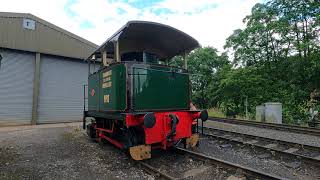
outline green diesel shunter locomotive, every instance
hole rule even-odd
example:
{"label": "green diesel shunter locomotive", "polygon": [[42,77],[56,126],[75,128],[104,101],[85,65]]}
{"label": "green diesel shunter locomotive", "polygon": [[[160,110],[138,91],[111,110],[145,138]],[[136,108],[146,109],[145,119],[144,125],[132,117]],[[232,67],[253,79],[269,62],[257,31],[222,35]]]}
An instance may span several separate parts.
{"label": "green diesel shunter locomotive", "polygon": [[[159,148],[166,149],[174,145],[178,142],[183,141],[186,146],[195,146],[198,141],[198,134],[193,130],[196,123],[196,119],[200,118],[205,121],[208,116],[207,111],[190,110],[190,100],[191,90],[189,77],[186,60],[183,67],[173,67],[166,65],[171,57],[178,55],[185,55],[192,50],[199,46],[198,42],[188,35],[172,27],[158,23],[141,21],[130,21],[113,35],[94,52],[87,60],[89,63],[89,73],[92,64],[101,63],[102,67],[98,71],[89,74],[88,83],[88,110],[84,112],[83,124],[89,136],[99,141],[106,140],[118,147],[122,149],[128,149],[133,159],[139,160],[151,158],[151,148]],[[92,120],[89,124],[85,123],[89,116]]]}

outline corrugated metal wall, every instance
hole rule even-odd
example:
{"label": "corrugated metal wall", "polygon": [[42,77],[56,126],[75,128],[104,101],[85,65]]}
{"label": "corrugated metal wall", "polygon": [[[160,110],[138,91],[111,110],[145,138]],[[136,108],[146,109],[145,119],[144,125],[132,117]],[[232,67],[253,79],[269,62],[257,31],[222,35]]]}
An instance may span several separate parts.
{"label": "corrugated metal wall", "polygon": [[83,109],[83,85],[87,83],[88,72],[88,68],[86,63],[81,63],[76,61],[72,61],[65,59],[61,57],[45,56],[41,56],[40,84],[39,106],[38,109],[38,123],[51,123],[62,122],[79,121],[82,119]]}
{"label": "corrugated metal wall", "polygon": [[28,124],[30,123],[32,116],[32,108],[33,88],[35,57],[35,53],[28,53],[19,51],[15,51],[6,49],[0,49],[0,53],[3,58],[1,62],[0,75],[0,125]]}
{"label": "corrugated metal wall", "polygon": [[[98,46],[88,41],[69,32],[58,27],[39,18],[29,14],[13,13],[8,13],[0,12],[0,47],[23,50],[25,51],[36,52],[47,54],[83,59],[88,57]],[[23,20],[26,19],[35,20],[35,30],[23,28]]]}

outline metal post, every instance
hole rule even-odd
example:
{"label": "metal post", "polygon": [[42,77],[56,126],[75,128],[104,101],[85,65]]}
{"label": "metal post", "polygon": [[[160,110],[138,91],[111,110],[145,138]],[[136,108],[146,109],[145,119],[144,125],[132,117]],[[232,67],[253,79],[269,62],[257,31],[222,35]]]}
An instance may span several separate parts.
{"label": "metal post", "polygon": [[38,116],[38,103],[40,79],[40,62],[41,60],[40,53],[36,53],[35,62],[34,80],[33,89],[33,97],[32,112],[32,116],[31,123],[32,125],[36,125],[37,124]]}
{"label": "metal post", "polygon": [[83,94],[84,96],[83,100],[84,98],[84,104],[83,108],[84,106],[83,113],[83,129],[87,128],[85,127],[86,125],[86,113],[85,108],[86,110],[85,106],[86,102],[85,104],[86,100],[86,96],[85,93],[86,95],[85,89],[86,85],[84,85],[84,94]]}
{"label": "metal post", "polygon": [[196,127],[197,131],[198,134],[199,130],[198,123],[199,125],[198,120],[197,118],[197,129]]}
{"label": "metal post", "polygon": [[88,78],[91,73],[90,67],[90,63],[91,59],[86,60],[88,61]]}
{"label": "metal post", "polygon": [[2,55],[0,53],[0,68],[1,70],[1,65]]}
{"label": "metal post", "polygon": [[115,48],[114,46],[115,55],[115,58],[116,62],[120,62],[119,46],[119,42],[117,41],[115,42],[114,43]]}
{"label": "metal post", "polygon": [[184,68],[187,69],[187,65],[186,52],[184,52],[183,56],[184,64]]}
{"label": "metal post", "polygon": [[204,128],[203,121],[202,119],[201,122],[202,126],[201,124],[202,128],[202,134],[204,134],[203,131]]}
{"label": "metal post", "polygon": [[97,71],[96,70],[95,63],[96,65],[96,59],[94,59],[93,68],[93,72]]}
{"label": "metal post", "polygon": [[107,61],[107,54],[106,50],[103,50],[102,55],[102,65],[104,66],[108,66],[109,63]]}
{"label": "metal post", "polygon": [[83,96],[84,94],[83,98],[84,100],[83,111],[85,111],[85,103],[86,97],[85,96],[86,92],[85,94],[85,89],[86,85],[84,85],[84,92]]}

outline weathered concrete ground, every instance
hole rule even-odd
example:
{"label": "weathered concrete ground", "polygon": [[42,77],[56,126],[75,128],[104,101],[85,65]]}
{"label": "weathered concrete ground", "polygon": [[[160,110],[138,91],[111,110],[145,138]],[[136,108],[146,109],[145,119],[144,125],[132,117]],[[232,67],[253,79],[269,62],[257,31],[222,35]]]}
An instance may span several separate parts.
{"label": "weathered concrete ground", "polygon": [[4,128],[0,128],[0,179],[83,179],[87,180],[92,179],[152,179],[154,178],[146,174],[141,169],[137,168],[135,163],[124,153],[110,145],[100,145],[88,139],[83,133],[78,122],[71,124],[66,124],[16,127]]}

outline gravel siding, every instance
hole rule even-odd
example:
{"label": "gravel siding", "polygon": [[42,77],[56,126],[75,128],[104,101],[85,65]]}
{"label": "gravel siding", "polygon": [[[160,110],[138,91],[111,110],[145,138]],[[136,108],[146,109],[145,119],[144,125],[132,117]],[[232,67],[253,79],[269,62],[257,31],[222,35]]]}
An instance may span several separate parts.
{"label": "gravel siding", "polygon": [[274,155],[273,155],[272,151],[261,151],[257,149],[253,148],[249,148],[235,143],[231,143],[227,141],[213,139],[209,137],[204,137],[202,136],[200,140],[200,145],[195,151],[206,154],[206,155],[220,159],[238,164],[243,166],[258,170],[292,180],[297,180],[302,179],[307,180],[320,179],[320,174],[319,168],[301,163],[298,159],[294,159],[280,158]]}
{"label": "gravel siding", "polygon": [[205,126],[212,127],[224,130],[228,130],[230,131],[248,134],[256,136],[271,138],[279,140],[288,141],[306,145],[317,146],[315,147],[320,147],[320,137],[318,136],[308,135],[299,133],[287,132],[278,130],[268,129],[250,126],[242,125],[238,125],[232,124],[213,121],[207,120],[204,124]]}
{"label": "gravel siding", "polygon": [[154,179],[143,171],[137,168],[134,162],[124,153],[110,145],[99,144],[91,141],[82,131],[79,124],[61,124],[57,125],[45,125],[29,127],[20,127],[0,128],[0,179],[78,179],[82,179],[86,180],[95,179]]}

